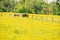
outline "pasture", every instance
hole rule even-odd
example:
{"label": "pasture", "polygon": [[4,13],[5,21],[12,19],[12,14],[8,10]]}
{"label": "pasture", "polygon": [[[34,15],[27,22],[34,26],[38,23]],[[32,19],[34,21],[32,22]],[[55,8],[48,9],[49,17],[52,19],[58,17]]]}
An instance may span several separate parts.
{"label": "pasture", "polygon": [[27,14],[30,16],[26,17],[22,17],[23,14],[19,14],[19,16],[14,16],[14,13],[8,13],[0,12],[0,40],[60,40],[60,16],[52,15],[44,15],[40,14],[42,15],[38,14]]}

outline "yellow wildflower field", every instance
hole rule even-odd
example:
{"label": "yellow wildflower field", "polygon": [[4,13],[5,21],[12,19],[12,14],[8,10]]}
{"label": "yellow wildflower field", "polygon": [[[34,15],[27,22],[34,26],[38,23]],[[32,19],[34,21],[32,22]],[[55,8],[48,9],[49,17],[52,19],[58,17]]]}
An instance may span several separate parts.
{"label": "yellow wildflower field", "polygon": [[[29,17],[22,17],[22,14],[20,16],[15,16],[13,15],[14,13],[12,13],[10,16],[9,13],[0,13],[0,14],[2,14],[2,15],[0,15],[0,40],[60,40],[60,16],[53,16],[53,15],[41,15],[40,14],[38,15],[38,14],[29,14]],[[53,16],[53,18],[56,18],[55,20],[54,19],[52,20],[49,19],[51,17]],[[44,17],[44,19],[42,19],[42,17]],[[46,18],[48,17],[48,19],[45,19]],[[32,16],[32,15],[34,15]],[[40,17],[41,16],[41,18]],[[40,15],[40,16],[39,15]]]}

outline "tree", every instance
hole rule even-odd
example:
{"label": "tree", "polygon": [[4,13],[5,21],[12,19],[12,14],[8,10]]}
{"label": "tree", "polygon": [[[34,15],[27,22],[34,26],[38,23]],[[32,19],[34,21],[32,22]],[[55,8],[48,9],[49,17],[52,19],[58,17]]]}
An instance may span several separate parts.
{"label": "tree", "polygon": [[14,0],[0,0],[0,4],[1,4],[0,8],[0,12],[1,10],[5,12],[13,11],[14,8],[16,4]]}
{"label": "tree", "polygon": [[57,7],[57,11],[56,14],[59,15],[60,15],[60,0],[57,0],[56,3]]}

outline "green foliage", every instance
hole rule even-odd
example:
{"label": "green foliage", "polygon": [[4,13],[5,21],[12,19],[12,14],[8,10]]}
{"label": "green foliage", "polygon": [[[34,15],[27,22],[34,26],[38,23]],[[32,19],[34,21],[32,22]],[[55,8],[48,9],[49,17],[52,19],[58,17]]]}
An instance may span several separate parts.
{"label": "green foliage", "polygon": [[56,15],[60,15],[60,4],[58,2],[60,1],[58,0],[55,2],[53,2],[49,4],[46,3],[42,0],[21,0],[17,2],[18,1],[12,0],[0,0],[0,12],[11,12],[24,13],[32,13],[43,14],[47,14]]}
{"label": "green foliage", "polygon": [[12,0],[1,0],[0,3],[0,11],[7,12],[9,12],[13,11],[14,8],[16,4],[14,1],[15,0],[10,1]]}

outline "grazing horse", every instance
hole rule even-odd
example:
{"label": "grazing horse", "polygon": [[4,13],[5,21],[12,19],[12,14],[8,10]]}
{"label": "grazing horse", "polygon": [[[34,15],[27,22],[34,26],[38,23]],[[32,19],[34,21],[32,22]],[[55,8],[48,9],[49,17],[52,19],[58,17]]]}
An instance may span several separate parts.
{"label": "grazing horse", "polygon": [[19,16],[21,14],[14,14],[14,16]]}
{"label": "grazing horse", "polygon": [[26,14],[21,15],[24,17],[28,17],[28,15]]}

